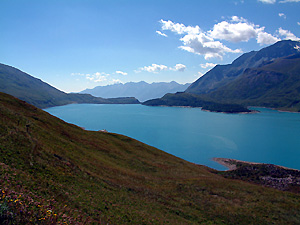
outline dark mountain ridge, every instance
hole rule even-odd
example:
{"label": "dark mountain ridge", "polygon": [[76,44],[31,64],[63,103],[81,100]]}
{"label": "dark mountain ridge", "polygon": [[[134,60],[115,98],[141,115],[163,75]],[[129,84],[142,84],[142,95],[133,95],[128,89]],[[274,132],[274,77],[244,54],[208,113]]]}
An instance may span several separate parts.
{"label": "dark mountain ridge", "polygon": [[219,88],[219,89],[206,95],[213,99],[219,99],[226,103],[233,103],[251,106],[259,106],[284,109],[295,111],[299,111],[300,107],[300,54],[294,54],[294,55],[274,60],[263,66],[256,68],[246,69],[242,75],[232,82]]}
{"label": "dark mountain ridge", "polygon": [[203,94],[212,92],[220,87],[229,83],[244,73],[246,69],[251,68],[257,68],[269,62],[278,58],[284,57],[295,54],[299,52],[294,46],[300,43],[296,41],[284,40],[262,49],[259,51],[254,51],[246,53],[239,57],[230,64],[226,65],[218,65],[216,66],[189,86],[185,92],[189,93],[198,94]]}
{"label": "dark mountain ridge", "polygon": [[123,104],[136,104],[140,102],[133,98],[122,98],[108,99],[98,98],[88,94],[68,94],[59,90],[52,86],[46,83],[39,79],[35,78],[28,74],[23,72],[20,70],[10,66],[2,64],[0,64],[0,91],[5,93],[10,94],[18,98],[36,106],[40,108],[44,108],[75,103],[83,103],[106,104]]}

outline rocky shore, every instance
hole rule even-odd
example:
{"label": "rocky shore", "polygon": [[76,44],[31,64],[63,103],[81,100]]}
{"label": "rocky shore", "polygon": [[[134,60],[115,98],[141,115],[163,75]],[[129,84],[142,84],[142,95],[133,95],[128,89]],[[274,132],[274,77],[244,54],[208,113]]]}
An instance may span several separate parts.
{"label": "rocky shore", "polygon": [[292,169],[284,167],[271,164],[256,163],[237,160],[233,159],[219,158],[213,158],[213,160],[224,166],[229,169],[226,171],[217,171],[216,173],[220,174],[226,178],[237,179],[242,180],[261,185],[285,191],[289,191],[297,193],[300,193],[300,170]]}

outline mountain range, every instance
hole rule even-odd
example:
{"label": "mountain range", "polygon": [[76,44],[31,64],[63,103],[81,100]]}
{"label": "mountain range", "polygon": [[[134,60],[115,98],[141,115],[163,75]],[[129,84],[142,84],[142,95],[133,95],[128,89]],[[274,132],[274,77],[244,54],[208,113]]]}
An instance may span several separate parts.
{"label": "mountain range", "polygon": [[[265,178],[273,182],[291,179],[290,172],[299,177],[299,172],[291,170],[282,171],[264,164],[261,168],[251,165],[241,166],[237,171],[219,172],[203,166],[188,162],[128,137],[112,133],[95,131],[87,131],[77,126],[65,122],[36,107],[7,94],[0,92],[0,224],[299,224],[300,219],[299,196],[299,185],[292,186],[290,193],[258,185]],[[265,172],[270,170],[280,171],[270,175]],[[246,180],[255,184],[239,180],[241,175]]]}
{"label": "mountain range", "polygon": [[189,83],[185,84],[179,84],[175,81],[169,82],[157,82],[149,84],[149,83],[143,81],[139,82],[129,82],[124,84],[120,83],[111,85],[103,86],[98,86],[92,89],[87,89],[79,93],[85,93],[90,94],[94,96],[105,98],[128,97],[134,97],[141,102],[151,99],[163,97],[166,93],[172,93],[181,92],[186,90],[190,84]]}
{"label": "mountain range", "polygon": [[134,98],[122,98],[106,99],[97,97],[87,94],[69,94],[61,91],[40,80],[40,79],[35,78],[30,75],[8,65],[0,64],[0,91],[5,93],[10,94],[16,97],[40,108],[44,108],[68,104],[75,103],[83,103],[106,104],[137,104],[140,102]]}
{"label": "mountain range", "polygon": [[[172,105],[179,105],[180,100],[187,106],[195,106],[202,107],[204,102],[214,105],[213,111],[223,111],[222,107],[230,108],[230,105],[239,105],[244,107],[253,106],[268,107],[285,110],[294,111],[300,111],[300,51],[300,42],[296,41],[287,40],[280,41],[259,51],[254,51],[244,54],[228,65],[217,65],[203,76],[189,86],[184,93],[177,93],[176,97],[173,95],[166,95],[162,98],[143,103],[147,105],[157,105],[161,104]],[[198,99],[197,103],[193,100]]]}

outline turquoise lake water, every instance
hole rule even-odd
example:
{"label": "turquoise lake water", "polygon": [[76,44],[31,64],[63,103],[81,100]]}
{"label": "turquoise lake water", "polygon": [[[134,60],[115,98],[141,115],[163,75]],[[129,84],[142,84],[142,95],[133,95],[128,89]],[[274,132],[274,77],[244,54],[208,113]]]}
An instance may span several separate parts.
{"label": "turquoise lake water", "polygon": [[225,168],[211,160],[214,157],[222,157],[254,162],[270,163],[297,169],[300,169],[300,113],[279,112],[274,110],[259,108],[262,113],[252,114],[228,114],[205,112],[198,108],[160,107],[152,107],[140,105],[107,105],[85,104],[73,104],[69,105],[50,108],[44,110],[51,114],[60,118],[67,122],[75,124],[88,130],[100,130],[105,129],[109,132],[119,133],[131,137],[191,162],[222,170]]}

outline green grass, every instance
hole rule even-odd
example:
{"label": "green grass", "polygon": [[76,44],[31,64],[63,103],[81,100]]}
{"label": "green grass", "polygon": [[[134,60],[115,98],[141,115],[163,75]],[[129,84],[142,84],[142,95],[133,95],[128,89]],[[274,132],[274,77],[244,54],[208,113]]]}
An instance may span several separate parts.
{"label": "green grass", "polygon": [[74,125],[66,123],[33,106],[1,93],[0,100],[0,218],[11,224],[82,224],[86,223],[97,224],[200,224],[300,224],[300,195],[259,186],[237,180],[226,179],[204,166],[195,165],[128,137],[116,134],[90,131],[86,131]]}

